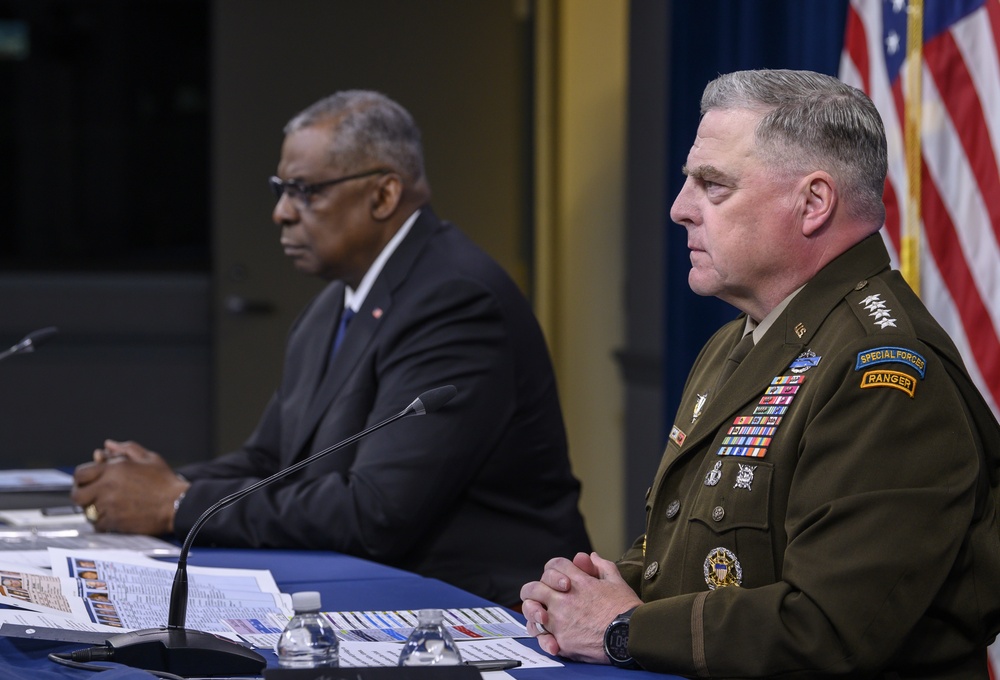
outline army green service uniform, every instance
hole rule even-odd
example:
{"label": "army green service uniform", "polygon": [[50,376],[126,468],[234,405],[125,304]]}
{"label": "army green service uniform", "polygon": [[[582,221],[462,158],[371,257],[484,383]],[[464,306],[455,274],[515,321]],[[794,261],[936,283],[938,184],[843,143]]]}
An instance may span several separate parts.
{"label": "army green service uniform", "polygon": [[875,234],[832,262],[795,296],[724,385],[714,389],[722,367],[744,331],[744,316],[721,329],[702,350],[688,379],[666,451],[647,499],[647,531],[618,562],[624,577],[645,602],[632,616],[628,650],[644,669],[700,677],[849,678],[988,678],[985,648],[1000,627],[1000,550],[996,502],[1000,431],[995,418],[969,379],[954,345],[890,264],[881,236]]}

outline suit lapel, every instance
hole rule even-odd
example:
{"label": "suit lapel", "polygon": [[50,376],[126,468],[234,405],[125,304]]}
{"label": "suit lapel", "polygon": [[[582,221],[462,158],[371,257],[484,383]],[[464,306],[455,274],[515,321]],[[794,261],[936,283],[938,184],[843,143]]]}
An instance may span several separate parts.
{"label": "suit lapel", "polygon": [[343,306],[344,286],[339,282],[334,282],[321,292],[314,304],[315,309],[308,310],[305,322],[310,325],[297,330],[295,334],[300,340],[289,348],[289,355],[286,360],[286,370],[292,373],[284,378],[285,384],[294,385],[294,389],[286,389],[282,396],[281,462],[283,467],[293,462],[303,442],[303,432],[311,432],[313,425],[310,410],[314,395],[320,386]]}
{"label": "suit lapel", "polygon": [[[410,231],[386,263],[358,312],[350,323],[350,327],[337,353],[325,372],[318,371],[314,389],[309,391],[306,402],[301,404],[304,414],[294,434],[289,451],[294,451],[296,459],[313,436],[319,424],[329,410],[330,406],[345,389],[365,354],[372,346],[378,333],[392,314],[394,293],[406,280],[418,256],[425,246],[438,222],[429,207],[424,207]],[[328,354],[332,345],[336,323],[334,323],[322,351]],[[316,366],[324,366],[326,360],[324,356]],[[333,321],[340,319],[338,312]]]}

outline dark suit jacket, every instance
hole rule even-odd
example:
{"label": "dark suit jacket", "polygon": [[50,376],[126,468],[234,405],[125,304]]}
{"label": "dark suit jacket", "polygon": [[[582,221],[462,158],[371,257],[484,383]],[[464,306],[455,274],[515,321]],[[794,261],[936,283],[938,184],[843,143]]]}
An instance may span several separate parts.
{"label": "dark suit jacket", "polygon": [[832,262],[801,290],[723,386],[714,390],[720,370],[744,330],[745,316],[724,327],[706,345],[691,371],[665,454],[647,501],[647,532],[619,562],[623,575],[645,602],[632,617],[629,650],[645,669],[702,677],[859,678],[987,678],[985,646],[1000,627],[1000,540],[996,510],[1000,437],[997,421],[967,376],[955,346],[890,263],[880,236],[874,235]]}
{"label": "dark suit jacket", "polygon": [[517,603],[520,585],[539,576],[546,559],[590,548],[578,506],[579,484],[571,472],[555,380],[545,341],[528,303],[503,269],[450,224],[439,221],[426,206],[375,282],[328,370],[327,359],[343,305],[344,284],[333,281],[310,303],[289,333],[282,383],[268,405],[255,432],[238,451],[178,470],[193,483],[174,520],[178,535],[184,535],[209,504],[398,412],[426,390],[452,383],[459,394],[437,413],[405,418],[234,505],[205,525],[200,541],[232,546],[328,549],[360,556],[444,580],[503,604]]}

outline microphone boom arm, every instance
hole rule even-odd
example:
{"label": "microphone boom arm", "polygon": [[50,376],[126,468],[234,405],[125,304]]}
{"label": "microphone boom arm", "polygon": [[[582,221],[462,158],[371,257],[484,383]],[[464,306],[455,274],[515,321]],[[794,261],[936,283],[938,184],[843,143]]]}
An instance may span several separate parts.
{"label": "microphone boom arm", "polygon": [[205,522],[216,513],[264,486],[298,471],[320,458],[351,444],[373,432],[405,416],[420,415],[437,410],[457,393],[455,386],[449,385],[424,392],[401,412],[274,474],[220,499],[201,514],[188,532],[181,549],[170,595],[167,627],[138,630],[109,637],[104,647],[80,651],[100,656],[96,660],[112,660],[125,665],[150,670],[160,670],[186,676],[258,675],[266,664],[266,660],[255,652],[227,639],[202,631],[185,629],[188,596],[187,559],[195,537]]}
{"label": "microphone boom arm", "polygon": [[27,335],[17,343],[6,350],[0,353],[0,361],[18,353],[27,353],[34,352],[38,346],[47,340],[58,332],[57,327],[46,327],[32,332]]}
{"label": "microphone boom arm", "polygon": [[187,558],[196,536],[200,529],[214,514],[264,486],[294,473],[333,452],[354,443],[381,428],[409,415],[421,415],[438,409],[453,397],[457,392],[454,386],[449,385],[426,391],[400,412],[336,444],[329,447],[221,499],[204,511],[195,522],[187,534],[178,558],[178,566],[172,586],[168,616],[168,628],[183,628],[186,620],[187,599]]}

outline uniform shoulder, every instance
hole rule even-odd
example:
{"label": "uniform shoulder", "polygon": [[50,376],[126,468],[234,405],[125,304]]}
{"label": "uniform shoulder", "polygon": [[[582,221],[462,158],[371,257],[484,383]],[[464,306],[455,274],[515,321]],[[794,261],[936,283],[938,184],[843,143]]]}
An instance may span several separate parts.
{"label": "uniform shoulder", "polygon": [[898,271],[893,270],[862,282],[845,296],[845,302],[856,316],[872,344],[901,344],[926,347],[959,366],[964,366],[955,344]]}
{"label": "uniform shoulder", "polygon": [[845,302],[858,319],[868,336],[889,335],[901,335],[913,337],[915,333],[908,302],[905,296],[898,295],[898,283],[889,278],[877,277],[859,282],[845,297]]}

